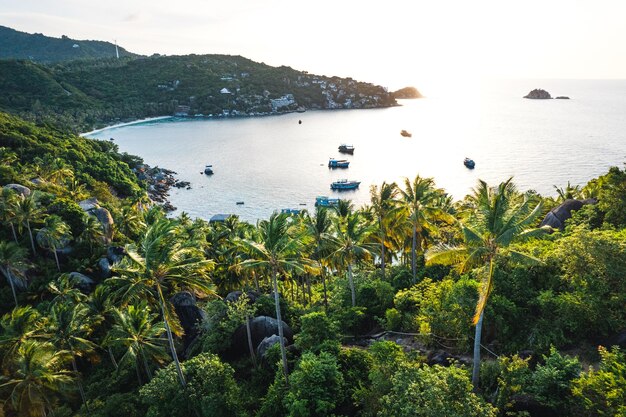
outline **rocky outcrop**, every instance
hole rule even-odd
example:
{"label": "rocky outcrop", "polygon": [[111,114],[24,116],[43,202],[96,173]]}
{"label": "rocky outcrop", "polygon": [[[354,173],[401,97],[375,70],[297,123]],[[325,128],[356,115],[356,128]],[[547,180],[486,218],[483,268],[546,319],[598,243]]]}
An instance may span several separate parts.
{"label": "rocky outcrop", "polygon": [[555,97],[555,99],[570,99],[569,97],[565,96],[559,96]]}
{"label": "rocky outcrop", "polygon": [[550,94],[546,91],[542,89],[535,89],[531,91],[525,96],[522,98],[533,99],[550,99],[552,98]]}
{"label": "rocky outcrop", "polygon": [[112,242],[114,221],[110,213],[106,208],[100,207],[99,203],[97,199],[93,197],[82,201],[78,203],[81,208],[87,213],[95,217],[99,221],[102,226],[104,235],[104,239],[106,244]]}
{"label": "rocky outcrop", "polygon": [[96,285],[96,281],[89,277],[81,273],[77,272],[70,272],[69,276],[75,283],[78,289],[84,292],[91,292]]}
{"label": "rocky outcrop", "polygon": [[19,184],[8,184],[3,187],[6,189],[10,189],[25,197],[27,197],[31,194],[31,190],[27,187]]}
{"label": "rocky outcrop", "polygon": [[[273,346],[280,343],[280,336],[276,335],[270,335],[272,336],[265,337],[258,345],[256,349],[256,357],[264,361],[266,352]],[[287,342],[285,339],[285,345]]]}
{"label": "rocky outcrop", "polygon": [[186,291],[184,291],[174,295],[170,299],[184,331],[183,342],[183,351],[186,351],[200,333],[198,326],[206,318],[206,313],[196,305],[196,299],[192,294]]}
{"label": "rocky outcrop", "polygon": [[[250,320],[250,327],[252,343],[253,346],[258,346],[264,339],[273,335],[278,335],[278,321],[274,318],[266,316],[259,316]],[[244,354],[248,351],[248,347],[246,325],[244,324],[235,329],[232,339],[232,352],[239,355]],[[293,332],[289,326],[283,321],[283,334],[288,343],[293,343]]]}
{"label": "rocky outcrop", "polygon": [[572,211],[578,210],[583,206],[587,204],[593,204],[597,203],[597,199],[578,200],[572,199],[568,199],[552,210],[546,215],[541,223],[540,227],[547,226],[561,230],[565,229],[565,223],[572,215]]}
{"label": "rocky outcrop", "polygon": [[[224,301],[229,302],[234,302],[238,300],[241,296],[243,294],[242,291],[234,291],[229,293],[228,293],[226,297],[225,296]],[[251,303],[253,303],[262,295],[255,291],[247,291],[246,294]]]}
{"label": "rocky outcrop", "polygon": [[423,95],[414,87],[406,87],[392,93],[392,96],[396,99],[412,99],[423,98]]}

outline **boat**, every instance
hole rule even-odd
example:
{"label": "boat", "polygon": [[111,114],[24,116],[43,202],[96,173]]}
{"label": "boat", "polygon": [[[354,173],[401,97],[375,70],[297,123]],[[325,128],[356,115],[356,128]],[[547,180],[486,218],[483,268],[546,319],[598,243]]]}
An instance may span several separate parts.
{"label": "boat", "polygon": [[206,165],[204,170],[204,174],[208,175],[212,175],[214,173],[212,169],[212,165]]}
{"label": "boat", "polygon": [[331,183],[331,184],[330,188],[334,190],[350,190],[355,189],[359,187],[360,183],[359,181],[348,180],[346,179],[342,179]]}
{"label": "boat", "polygon": [[465,158],[463,163],[464,163],[465,166],[470,169],[474,169],[475,165],[475,161],[469,158]]}
{"label": "boat", "polygon": [[328,167],[331,168],[348,168],[350,162],[346,160],[337,160],[339,159],[330,158],[328,163]]}
{"label": "boat", "polygon": [[339,203],[339,199],[335,198],[330,198],[327,196],[317,196],[316,199],[315,206],[318,207],[334,207],[338,205]]}
{"label": "boat", "polygon": [[285,209],[281,209],[281,214],[296,215],[300,214],[302,210],[298,209],[288,208],[283,208]]}
{"label": "boat", "polygon": [[243,201],[238,201],[237,200],[236,205],[243,205],[246,203]]}
{"label": "boat", "polygon": [[412,137],[412,134],[406,130],[401,130],[400,134],[404,137]]}
{"label": "boat", "polygon": [[354,147],[353,145],[341,144],[338,148],[339,152],[343,153],[352,154],[354,153]]}

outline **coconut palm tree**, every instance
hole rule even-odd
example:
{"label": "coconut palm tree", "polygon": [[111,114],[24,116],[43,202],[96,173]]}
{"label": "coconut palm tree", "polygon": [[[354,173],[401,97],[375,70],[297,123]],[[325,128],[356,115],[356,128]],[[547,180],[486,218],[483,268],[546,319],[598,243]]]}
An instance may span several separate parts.
{"label": "coconut palm tree", "polygon": [[46,217],[44,227],[40,229],[39,233],[37,235],[38,244],[45,249],[51,250],[54,255],[58,271],[61,271],[57,251],[62,246],[70,239],[71,234],[69,226],[58,216],[54,215]]}
{"label": "coconut palm tree", "polygon": [[324,300],[324,308],[328,309],[328,301],[326,280],[325,271],[325,262],[330,253],[329,245],[333,224],[331,217],[331,213],[327,208],[321,207],[317,207],[314,216],[307,216],[304,221],[307,229],[308,234],[312,237],[312,242],[313,246],[312,251],[311,258],[316,261],[318,265],[323,286]]}
{"label": "coconut palm tree", "polygon": [[165,331],[164,322],[156,322],[157,315],[152,313],[145,302],[138,305],[130,305],[124,310],[114,308],[112,312],[115,319],[115,323],[105,338],[104,345],[123,349],[124,353],[118,364],[135,363],[139,384],[142,385],[141,370],[142,363],[149,382],[152,376],[148,360],[163,363],[167,358],[167,348],[161,336]]}
{"label": "coconut palm tree", "polygon": [[558,195],[557,202],[562,202],[568,199],[573,199],[578,198],[581,194],[581,187],[578,185],[572,186],[568,180],[567,186],[565,188],[561,188],[554,185],[555,190],[556,190]]}
{"label": "coconut palm tree", "polygon": [[126,248],[127,255],[120,263],[112,268],[120,277],[110,279],[112,285],[117,287],[116,294],[125,304],[143,300],[148,296],[148,301],[155,302],[160,308],[168,339],[170,351],[175,364],[180,382],[183,388],[186,384],[174,343],[172,329],[178,334],[182,333],[176,314],[167,299],[177,291],[185,289],[205,295],[214,294],[208,274],[214,263],[205,259],[201,250],[196,247],[186,247],[178,237],[176,225],[168,219],[159,219],[149,227],[137,247],[129,244]]}
{"label": "coconut palm tree", "polygon": [[13,237],[16,243],[19,243],[18,240],[15,226],[18,222],[16,216],[18,196],[12,189],[3,187],[0,194],[0,221],[5,224],[9,225],[11,229]]}
{"label": "coconut palm tree", "polygon": [[[60,350],[68,351],[70,355],[71,364],[76,375],[80,375],[75,357],[81,357],[93,353],[97,347],[94,342],[86,338],[92,333],[95,325],[95,317],[92,316],[90,311],[84,303],[59,302],[52,305],[47,316],[48,320],[45,326],[46,333],[49,341]],[[82,400],[87,408],[86,396],[80,379],[76,379]]]}
{"label": "coconut palm tree", "polygon": [[15,208],[14,215],[17,221],[18,226],[18,230],[21,234],[24,226],[26,226],[29,234],[32,251],[34,255],[36,252],[33,235],[31,228],[31,223],[39,221],[41,217],[42,213],[41,209],[33,195],[18,198]]}
{"label": "coconut palm tree", "polygon": [[417,272],[417,253],[423,251],[423,243],[426,232],[435,229],[434,221],[441,220],[452,223],[455,219],[439,206],[439,202],[444,192],[440,189],[436,189],[433,178],[423,178],[417,175],[412,181],[405,177],[405,187],[399,191],[402,198],[403,211],[411,227],[412,240],[411,253],[411,265],[413,278],[413,282],[416,282]]}
{"label": "coconut palm tree", "polygon": [[374,231],[373,227],[365,223],[360,212],[349,213],[343,222],[340,218],[334,219],[335,234],[330,240],[330,244],[333,248],[331,258],[338,269],[346,269],[351,293],[352,306],[356,307],[356,293],[353,278],[353,265],[362,260],[370,258],[375,247],[375,244],[368,242],[369,235]]}
{"label": "coconut palm tree", "polygon": [[0,241],[0,271],[10,285],[16,307],[18,306],[18,302],[16,292],[16,285],[23,289],[25,286],[25,270],[28,266],[26,259],[26,250],[12,242]]}
{"label": "coconut palm tree", "polygon": [[115,216],[115,226],[118,231],[129,238],[133,239],[140,236],[142,232],[145,232],[146,226],[143,220],[143,216],[134,207],[124,206]]}
{"label": "coconut palm tree", "polygon": [[10,363],[8,375],[0,376],[0,394],[9,401],[10,406],[18,415],[37,416],[46,416],[48,412],[53,410],[57,398],[67,392],[73,381],[73,375],[64,367],[70,359],[70,353],[65,350],[58,350],[51,343],[32,340],[26,340],[18,348],[15,356]]}
{"label": "coconut palm tree", "polygon": [[103,226],[98,219],[94,216],[86,215],[83,222],[83,230],[79,237],[79,241],[85,243],[89,247],[90,251],[93,251],[94,246],[100,245],[101,247],[105,241],[105,236]]}
{"label": "coconut palm tree", "polygon": [[477,272],[481,278],[478,301],[472,323],[476,326],[474,345],[474,363],[472,379],[475,390],[478,386],[480,363],[480,345],[484,312],[485,306],[492,291],[497,258],[505,258],[521,262],[536,263],[541,261],[528,255],[513,250],[501,251],[512,243],[538,236],[546,230],[531,227],[541,211],[541,202],[533,208],[529,196],[519,196],[511,178],[494,188],[490,187],[483,181],[479,181],[470,198],[474,209],[467,222],[461,225],[464,244],[456,247],[441,245],[428,250],[426,254],[427,263],[456,264],[461,272],[467,272],[472,268],[478,267]]}
{"label": "coconut palm tree", "polygon": [[12,360],[16,354],[17,350],[25,340],[36,339],[43,337],[41,336],[43,321],[39,312],[30,306],[25,306],[15,308],[0,318],[0,355],[2,358],[2,368],[8,367],[8,362]]}
{"label": "coconut palm tree", "polygon": [[398,188],[395,182],[390,184],[383,182],[380,187],[373,185],[370,187],[371,207],[372,212],[375,216],[378,229],[380,244],[381,270],[383,280],[385,276],[386,256],[385,251],[386,249],[387,225],[393,215],[397,213],[399,207],[398,203],[395,199],[398,193]]}
{"label": "coconut palm tree", "polygon": [[242,250],[248,254],[248,258],[241,263],[241,267],[254,269],[258,271],[269,271],[273,286],[275,307],[279,333],[282,362],[286,384],[288,385],[288,370],[281,315],[277,280],[279,274],[283,274],[287,271],[303,272],[306,266],[311,264],[310,260],[301,256],[301,251],[307,242],[307,238],[302,229],[295,227],[292,217],[274,212],[268,220],[260,221],[257,226],[258,232],[258,241],[244,239],[240,241]]}

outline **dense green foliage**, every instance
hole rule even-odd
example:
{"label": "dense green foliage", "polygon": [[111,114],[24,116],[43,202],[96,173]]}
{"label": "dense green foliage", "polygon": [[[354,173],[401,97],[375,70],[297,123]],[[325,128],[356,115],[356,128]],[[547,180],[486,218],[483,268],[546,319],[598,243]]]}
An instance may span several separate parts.
{"label": "dense green foliage", "polygon": [[[18,31],[4,26],[0,26],[0,59],[27,59],[39,62],[55,62],[82,59],[90,59],[110,57],[116,57],[116,45],[109,42],[86,40],[77,40],[64,36],[60,38],[49,37],[39,33],[33,34]],[[123,47],[118,47],[119,57],[125,57],[138,56],[127,51]]]}
{"label": "dense green foliage", "polygon": [[396,105],[395,99],[382,87],[348,78],[318,76],[286,67],[273,67],[238,56],[218,55],[189,55],[71,61],[47,66],[29,61],[0,60],[0,109],[39,122],[48,122],[75,130],[84,131],[116,122],[156,116],[170,116],[175,114],[225,116],[269,114],[275,112],[293,111],[298,109],[355,108],[385,107]]}
{"label": "dense green foliage", "polygon": [[[596,195],[598,203],[579,210],[560,232],[538,233],[539,215],[559,204],[557,200],[515,190],[510,180],[493,188],[482,182],[471,196],[455,204],[427,178],[407,180],[403,189],[392,183],[371,189],[373,207],[355,208],[343,201],[338,208],[294,215],[275,214],[253,226],[232,217],[216,224],[182,215],[171,219],[147,199],[132,170],[141,160],[118,153],[112,144],[74,137],[0,113],[1,184],[26,184],[32,192],[5,187],[0,195],[0,415],[11,416],[295,416],[508,416],[512,415],[625,416],[626,361],[622,344],[626,318],[626,229],[618,207],[624,206],[626,174],[617,167],[577,191]],[[112,224],[82,209],[78,203],[94,195],[111,214]],[[476,313],[485,317],[479,366],[472,366]],[[249,328],[260,315],[283,319],[274,325],[263,317],[261,334]],[[481,381],[473,388],[470,376],[475,369]],[[571,197],[576,190],[567,188],[562,194]]]}

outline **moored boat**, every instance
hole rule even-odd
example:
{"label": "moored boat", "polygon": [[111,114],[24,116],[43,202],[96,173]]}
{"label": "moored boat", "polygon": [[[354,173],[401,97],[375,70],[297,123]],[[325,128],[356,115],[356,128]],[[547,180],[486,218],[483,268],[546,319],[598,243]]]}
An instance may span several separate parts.
{"label": "moored boat", "polygon": [[354,153],[354,145],[342,144],[338,147],[339,152],[343,153],[352,154]]}
{"label": "moored boat", "polygon": [[302,210],[298,209],[288,208],[283,208],[285,209],[281,209],[281,214],[296,215],[300,214]]}
{"label": "moored boat", "polygon": [[318,207],[334,207],[338,205],[339,203],[339,199],[335,198],[330,198],[327,196],[317,196],[316,199],[315,206]]}
{"label": "moored boat", "polygon": [[360,183],[359,181],[348,180],[346,179],[342,179],[331,183],[331,184],[330,188],[334,190],[350,190],[355,189],[359,187]]}
{"label": "moored boat", "polygon": [[212,175],[214,173],[212,169],[212,165],[206,165],[204,171],[205,174],[208,175]]}
{"label": "moored boat", "polygon": [[328,167],[331,168],[348,168],[350,162],[346,160],[340,160],[332,158],[329,159]]}
{"label": "moored boat", "polygon": [[467,168],[472,169],[475,167],[475,162],[471,159],[469,158],[465,158],[463,163]]}

